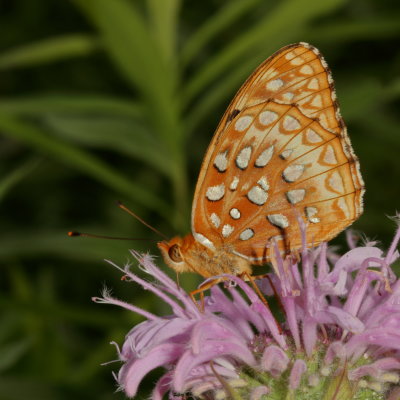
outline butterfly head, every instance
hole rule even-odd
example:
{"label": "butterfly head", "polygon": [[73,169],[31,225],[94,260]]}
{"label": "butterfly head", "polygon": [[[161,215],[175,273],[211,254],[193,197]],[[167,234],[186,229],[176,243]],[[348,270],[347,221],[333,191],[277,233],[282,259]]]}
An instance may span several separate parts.
{"label": "butterfly head", "polygon": [[175,237],[168,241],[160,242],[157,244],[165,261],[168,266],[174,270],[179,273],[187,271],[191,271],[185,260],[185,251],[188,245],[186,236],[183,238],[179,237]]}

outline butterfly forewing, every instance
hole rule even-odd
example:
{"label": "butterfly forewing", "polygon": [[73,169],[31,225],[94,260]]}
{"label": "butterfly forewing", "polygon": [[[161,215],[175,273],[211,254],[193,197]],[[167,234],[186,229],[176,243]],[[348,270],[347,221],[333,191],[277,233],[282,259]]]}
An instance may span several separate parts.
{"label": "butterfly forewing", "polygon": [[362,211],[362,179],[343,123],[339,114],[331,77],[325,62],[314,48],[304,43],[286,47],[275,54],[260,66],[239,91],[222,119],[205,157],[197,184],[192,213],[192,230],[196,239],[211,248],[229,245],[232,251],[254,262],[265,262],[268,257],[267,249],[273,237],[282,251],[289,251],[300,247],[301,239],[297,217],[301,216],[308,225],[307,234],[308,243],[317,244],[333,237],[356,219]]}

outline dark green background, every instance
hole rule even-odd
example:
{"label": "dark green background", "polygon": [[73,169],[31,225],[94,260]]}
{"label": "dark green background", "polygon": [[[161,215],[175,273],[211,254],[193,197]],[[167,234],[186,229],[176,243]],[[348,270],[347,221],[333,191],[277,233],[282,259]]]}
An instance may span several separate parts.
{"label": "dark green background", "polygon": [[[117,296],[156,312],[167,312],[150,297],[130,284],[120,282],[118,273],[102,260],[108,258],[120,263],[128,261],[128,247],[158,255],[154,242],[119,242],[89,239],[68,239],[65,232],[75,229],[103,234],[158,239],[155,235],[115,206],[115,200],[121,199],[143,218],[168,235],[188,233],[191,198],[202,157],[216,125],[230,99],[249,73],[264,59],[285,44],[301,41],[310,42],[321,50],[333,71],[343,115],[360,162],[367,189],[364,214],[353,227],[388,246],[396,225],[387,218],[399,209],[400,135],[398,110],[400,91],[400,8],[397,1],[357,0],[209,0],[195,1],[163,0],[39,0],[0,1],[0,261],[1,265],[0,324],[0,400],[95,399],[122,399],[123,395],[113,393],[115,385],[110,371],[119,369],[117,364],[100,367],[100,363],[117,358],[111,340],[122,343],[124,335],[140,318],[113,307],[92,304],[90,298],[99,294],[104,284],[113,288]],[[146,380],[139,398],[145,398],[156,374]],[[193,288],[197,279],[190,276],[184,285]]]}

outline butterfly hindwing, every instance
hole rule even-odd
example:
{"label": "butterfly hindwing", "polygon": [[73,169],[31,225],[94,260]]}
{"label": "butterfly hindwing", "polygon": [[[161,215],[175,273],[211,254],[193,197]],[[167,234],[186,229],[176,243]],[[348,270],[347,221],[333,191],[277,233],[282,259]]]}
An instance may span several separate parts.
{"label": "butterfly hindwing", "polygon": [[330,74],[325,62],[313,47],[303,44],[287,46],[271,57],[258,68],[238,92],[223,118],[205,156],[196,189],[192,213],[192,230],[196,239],[209,247],[229,246],[236,253],[254,262],[262,262],[267,260],[266,248],[272,237],[276,239],[281,249],[289,251],[300,247],[301,241],[297,218],[301,216],[308,225],[307,234],[309,243],[318,243],[332,238],[358,217],[362,211],[362,179],[343,123],[340,117]]}

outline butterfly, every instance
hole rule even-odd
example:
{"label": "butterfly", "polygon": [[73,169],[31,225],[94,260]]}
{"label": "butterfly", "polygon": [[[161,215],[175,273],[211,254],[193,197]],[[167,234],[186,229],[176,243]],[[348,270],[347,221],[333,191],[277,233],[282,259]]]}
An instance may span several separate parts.
{"label": "butterfly", "polygon": [[302,242],[298,217],[306,223],[306,240],[309,247],[330,240],[356,220],[363,210],[364,185],[357,158],[354,153],[343,121],[340,114],[331,73],[323,57],[315,47],[303,42],[284,47],[263,62],[246,81],[235,96],[219,124],[204,158],[195,191],[192,209],[191,233],[182,238],[176,237],[157,244],[166,263],[178,273],[188,271],[195,272],[206,278],[226,273],[240,276],[252,274],[252,265],[262,265],[271,260],[275,245],[281,254],[290,254],[301,248]]}

